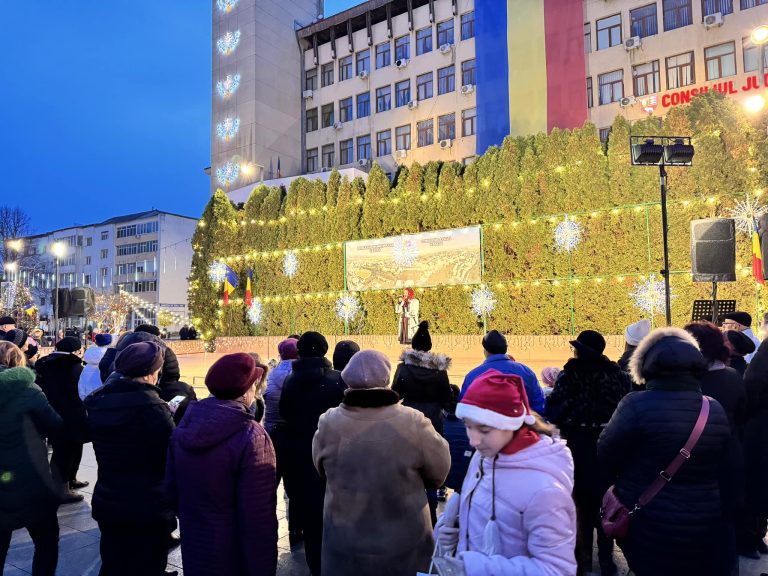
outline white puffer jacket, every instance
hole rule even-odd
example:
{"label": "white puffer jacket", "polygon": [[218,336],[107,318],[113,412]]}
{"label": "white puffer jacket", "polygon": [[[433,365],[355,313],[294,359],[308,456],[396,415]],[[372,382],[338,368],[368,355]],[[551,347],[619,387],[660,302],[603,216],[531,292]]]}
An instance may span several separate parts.
{"label": "white puffer jacket", "polygon": [[81,373],[78,385],[78,392],[81,400],[97,389],[103,386],[100,376],[99,367],[99,363],[106,352],[107,347],[98,347],[94,346],[88,348],[83,355],[83,359],[86,364]]}

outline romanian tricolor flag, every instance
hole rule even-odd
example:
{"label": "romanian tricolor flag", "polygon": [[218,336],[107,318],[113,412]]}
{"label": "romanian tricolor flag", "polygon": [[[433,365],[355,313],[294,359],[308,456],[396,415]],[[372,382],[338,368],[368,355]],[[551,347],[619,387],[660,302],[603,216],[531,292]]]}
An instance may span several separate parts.
{"label": "romanian tricolor flag", "polygon": [[224,290],[223,299],[224,305],[229,305],[229,295],[233,293],[238,284],[238,280],[236,272],[226,265],[226,274],[223,285],[224,285]]}
{"label": "romanian tricolor flag", "polygon": [[245,292],[245,303],[246,307],[250,308],[252,301],[252,270],[248,268],[247,280]]}
{"label": "romanian tricolor flag", "polygon": [[37,308],[34,303],[29,303],[24,306],[24,310],[25,314],[31,317],[35,315],[37,311]]}
{"label": "romanian tricolor flag", "polygon": [[755,279],[758,283],[765,285],[765,281],[763,273],[763,260],[760,239],[756,221],[753,221],[752,244],[752,272]]}

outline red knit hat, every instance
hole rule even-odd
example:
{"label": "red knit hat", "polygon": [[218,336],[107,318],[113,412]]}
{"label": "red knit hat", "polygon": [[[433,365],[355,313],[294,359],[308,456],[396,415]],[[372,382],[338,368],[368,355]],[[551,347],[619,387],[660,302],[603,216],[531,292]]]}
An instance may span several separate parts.
{"label": "red knit hat", "polygon": [[246,393],[263,375],[263,369],[256,366],[254,359],[247,353],[234,353],[223,356],[212,365],[205,378],[205,383],[211,394],[220,399],[235,399]]}
{"label": "red knit hat", "polygon": [[498,429],[515,431],[519,429],[525,424],[531,426],[535,423],[535,418],[532,414],[522,378],[518,375],[504,374],[496,370],[491,369],[481,374],[477,379],[473,381],[456,409],[456,416],[460,418],[468,418],[478,423]]}

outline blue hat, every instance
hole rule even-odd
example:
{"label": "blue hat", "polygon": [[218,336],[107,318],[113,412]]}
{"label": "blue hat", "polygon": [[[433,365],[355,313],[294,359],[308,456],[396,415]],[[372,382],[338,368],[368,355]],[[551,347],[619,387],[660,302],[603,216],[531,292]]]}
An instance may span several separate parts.
{"label": "blue hat", "polygon": [[112,342],[112,338],[111,334],[107,333],[104,333],[95,335],[95,344],[100,347],[109,346]]}

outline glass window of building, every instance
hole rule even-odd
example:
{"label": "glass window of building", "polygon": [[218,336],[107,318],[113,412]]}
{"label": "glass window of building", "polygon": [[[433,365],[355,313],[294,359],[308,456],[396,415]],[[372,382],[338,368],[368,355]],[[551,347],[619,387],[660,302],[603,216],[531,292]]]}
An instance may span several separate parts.
{"label": "glass window of building", "polygon": [[647,37],[658,33],[658,24],[656,2],[630,11],[630,28],[631,36]]}
{"label": "glass window of building", "polygon": [[588,22],[584,24],[584,49],[585,53],[591,53],[592,49],[591,32],[591,24]]}
{"label": "glass window of building", "polygon": [[343,81],[352,78],[352,56],[350,55],[339,59],[339,81]]}
{"label": "glass window of building", "polygon": [[593,86],[592,77],[587,77],[586,80],[587,100],[587,104],[588,108],[593,108]]}
{"label": "glass window of building", "polygon": [[100,250],[100,258],[103,259],[107,259],[108,257],[108,249],[105,248]]}
{"label": "glass window of building", "polygon": [[85,260],[84,264],[86,265],[90,265],[91,263],[91,256],[85,256]]}
{"label": "glass window of building", "polygon": [[695,83],[694,54],[692,51],[666,58],[667,82],[667,89],[669,90],[684,87]]}
{"label": "glass window of building", "polygon": [[332,127],[335,121],[334,114],[334,103],[328,103],[330,104],[323,105],[321,110],[322,124],[322,128]]}
{"label": "glass window of building", "polygon": [[328,144],[322,146],[322,166],[327,169],[332,168],[335,164],[335,155],[334,144]]}
{"label": "glass window of building", "polygon": [[437,43],[439,47],[447,44],[454,44],[454,21],[452,17],[451,19],[437,23]]}
{"label": "glass window of building", "polygon": [[466,40],[475,37],[475,22],[474,11],[470,11],[461,15],[461,40]]}
{"label": "glass window of building", "polygon": [[664,30],[669,31],[693,24],[692,4],[692,0],[663,0],[664,26]]}
{"label": "glass window of building", "polygon": [[306,151],[306,172],[314,172],[318,171],[318,148],[314,148]]}
{"label": "glass window of building", "polygon": [[376,112],[382,112],[387,111],[391,109],[391,86],[387,85],[388,86],[381,87],[376,90]]}
{"label": "glass window of building", "polygon": [[605,145],[607,145],[610,135],[612,129],[611,127],[608,127],[604,128],[600,128],[599,131],[599,138],[601,142]]}
{"label": "glass window of building", "polygon": [[357,138],[357,160],[371,159],[371,138],[370,133],[366,135],[362,135]]}
{"label": "glass window of building", "polygon": [[461,66],[462,74],[462,85],[476,85],[476,60],[472,59],[462,62]]}
{"label": "glass window of building", "polygon": [[395,107],[405,106],[409,103],[410,99],[410,79],[406,79],[395,84],[395,96],[396,98]]}
{"label": "glass window of building", "polygon": [[353,108],[352,97],[350,97],[339,101],[339,118],[340,122],[347,122],[353,120]]}
{"label": "glass window of building", "polygon": [[305,71],[305,90],[313,90],[317,89],[317,74],[318,72],[316,67]]}
{"label": "glass window of building", "polygon": [[599,92],[599,104],[603,105],[618,101],[624,96],[623,87],[623,68],[609,73],[602,74],[598,76]]}
{"label": "glass window of building", "polygon": [[417,123],[417,147],[422,147],[434,144],[434,122],[431,118]]}
{"label": "glass window of building", "polygon": [[454,140],[456,136],[455,123],[455,113],[450,113],[438,117],[438,140]]}
{"label": "glass window of building", "polygon": [[310,132],[314,131],[318,129],[318,109],[316,106],[315,108],[307,109],[305,117],[305,128],[306,132]]}
{"label": "glass window of building", "polygon": [[405,35],[395,39],[395,60],[408,60],[410,57],[410,35]]}
{"label": "glass window of building", "polygon": [[417,88],[417,100],[422,101],[431,98],[433,95],[433,72],[428,72],[428,73],[417,76],[416,80]]}
{"label": "glass window of building", "polygon": [[377,133],[377,156],[380,157],[390,155],[392,151],[391,148],[391,129],[386,129],[388,130],[381,131]]}
{"label": "glass window of building", "polygon": [[411,124],[408,125],[400,126],[395,128],[396,140],[396,150],[411,150]]}
{"label": "glass window of building", "polygon": [[390,42],[384,42],[376,46],[376,68],[378,69],[389,66],[391,57]]}
{"label": "glass window of building", "polygon": [[364,73],[370,73],[370,49],[366,49],[361,51],[356,54],[356,73],[358,76]]}
{"label": "glass window of building", "polygon": [[618,45],[622,43],[621,17],[620,13],[615,15],[601,19],[596,21],[597,45],[597,50],[607,49],[607,48]]}
{"label": "glass window of building", "polygon": [[352,139],[340,141],[340,163],[343,165],[350,164],[354,161],[353,152],[353,143]]}
{"label": "glass window of building", "polygon": [[476,134],[476,114],[477,116],[476,108],[470,108],[462,111],[462,136],[466,137],[471,136]]}
{"label": "glass window of building", "polygon": [[655,61],[633,66],[633,78],[634,96],[640,96],[655,93],[660,91],[660,84],[659,61]]}
{"label": "glass window of building", "polygon": [[759,47],[752,43],[749,37],[743,39],[743,54],[744,72],[749,72],[758,71],[760,66],[759,57],[758,55],[761,50],[763,55],[764,69],[768,71],[768,44],[764,44]]}
{"label": "glass window of building", "polygon": [[102,231],[100,235],[101,240],[108,240],[109,236],[109,232],[107,231]]}
{"label": "glass window of building", "polygon": [[91,237],[86,237],[86,247],[88,247],[92,246],[93,240],[93,238]]}
{"label": "glass window of building", "polygon": [[756,6],[764,5],[768,4],[768,0],[740,0],[740,6],[741,10],[757,7]]}
{"label": "glass window of building", "polygon": [[702,11],[704,16],[716,13],[729,14],[733,12],[733,0],[702,0]]}
{"label": "glass window of building", "polygon": [[444,68],[438,69],[438,95],[449,93],[455,91],[455,66],[452,65]]}
{"label": "glass window of building", "polygon": [[432,27],[429,26],[416,31],[416,56],[421,55],[432,51]]}
{"label": "glass window of building", "polygon": [[85,274],[83,277],[84,281],[83,279],[84,286],[90,286],[91,284],[91,275],[89,274]]}
{"label": "glass window of building", "polygon": [[362,118],[370,116],[370,92],[366,92],[361,94],[357,95],[357,118]]}
{"label": "glass window of building", "polygon": [[704,49],[705,60],[705,64],[707,80],[713,80],[730,76],[735,75],[736,71],[735,46],[735,42],[727,42],[722,44],[706,48]]}
{"label": "glass window of building", "polygon": [[334,63],[333,62],[322,65],[321,70],[322,77],[321,80],[322,86],[325,87],[334,84]]}

